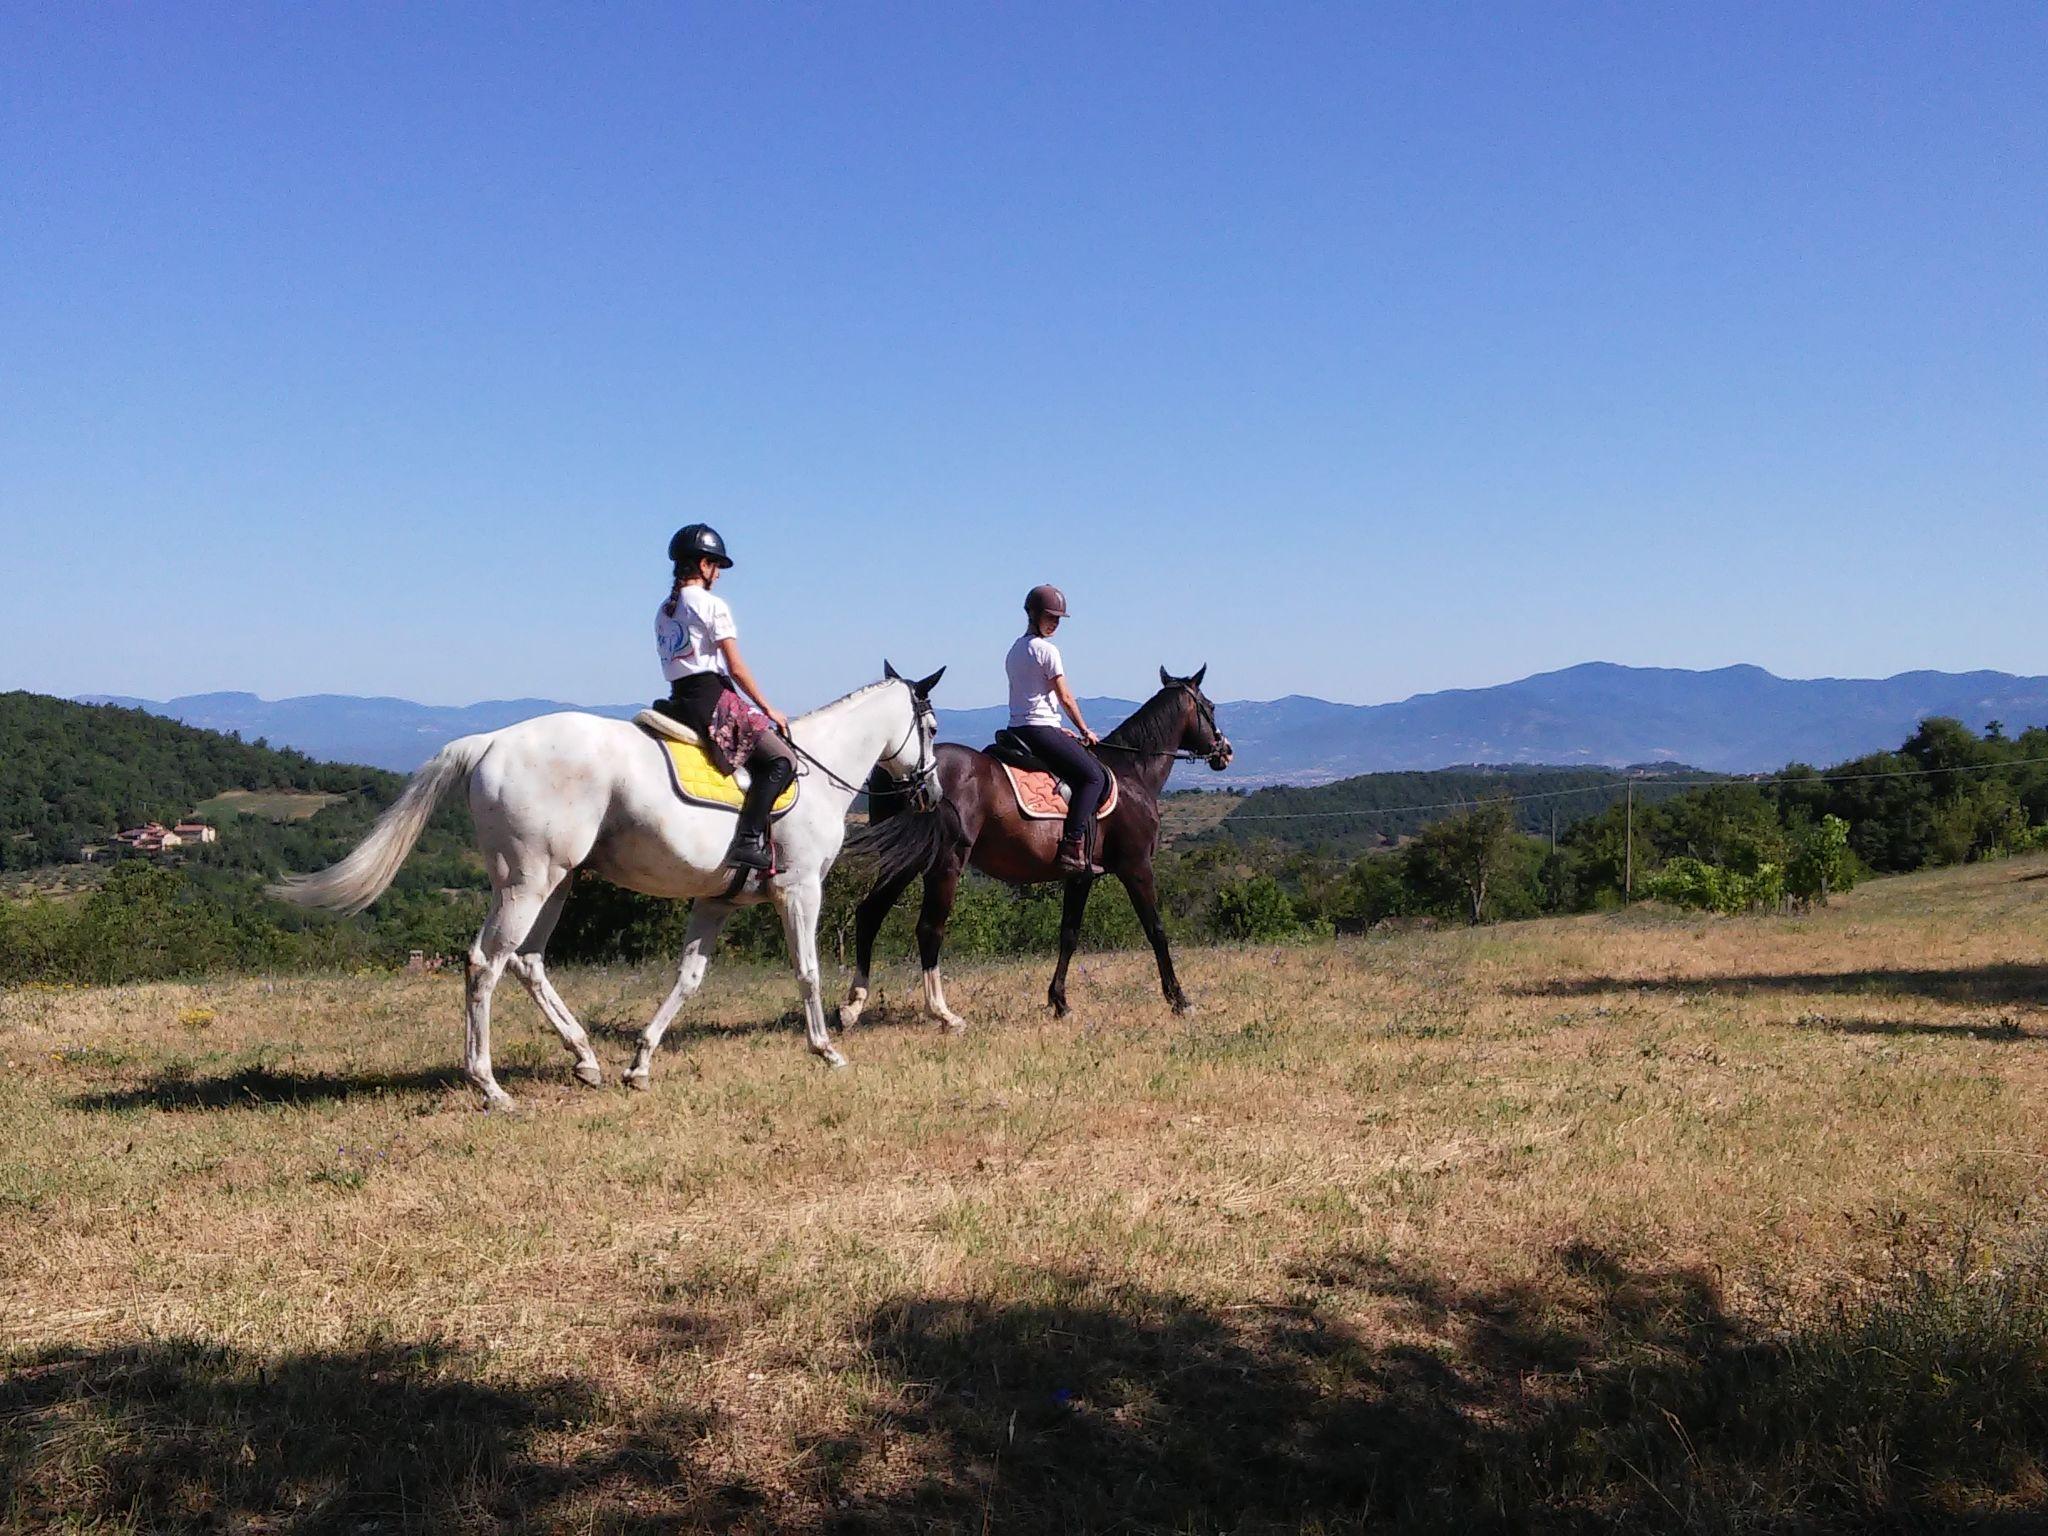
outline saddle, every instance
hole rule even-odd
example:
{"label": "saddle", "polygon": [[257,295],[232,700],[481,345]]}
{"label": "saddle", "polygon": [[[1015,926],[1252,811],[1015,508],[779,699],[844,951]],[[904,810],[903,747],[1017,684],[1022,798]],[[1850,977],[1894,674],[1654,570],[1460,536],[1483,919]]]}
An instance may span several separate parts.
{"label": "saddle", "polygon": [[[704,737],[672,717],[651,708],[638,712],[633,722],[653,738],[665,755],[674,792],[686,803],[738,813],[751,778],[744,768],[729,776],[717,764]],[[801,778],[793,780],[771,809],[771,821],[779,819],[797,802]]]}
{"label": "saddle", "polygon": [[[1070,786],[1043,763],[1026,743],[1007,728],[1000,728],[985,752],[999,763],[1008,779],[1021,815],[1030,820],[1065,820],[1071,794]],[[1096,818],[1098,822],[1108,817],[1118,804],[1120,793],[1117,775],[1108,773],[1108,787]]]}

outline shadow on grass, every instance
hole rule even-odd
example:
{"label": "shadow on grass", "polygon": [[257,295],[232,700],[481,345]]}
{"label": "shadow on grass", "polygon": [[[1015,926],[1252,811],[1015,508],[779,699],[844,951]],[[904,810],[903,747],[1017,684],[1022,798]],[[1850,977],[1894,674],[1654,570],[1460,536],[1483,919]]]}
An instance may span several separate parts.
{"label": "shadow on grass", "polygon": [[[767,1034],[803,1036],[805,1027],[801,1009],[791,1008],[778,1013],[750,1017],[729,1022],[703,1019],[678,1018],[664,1033],[661,1056],[666,1057],[679,1046],[696,1041],[746,1037]],[[592,1040],[607,1039],[621,1045],[636,1046],[647,1023],[646,1019],[595,1018],[584,1021]]]}
{"label": "shadow on grass", "polygon": [[[311,1104],[381,1096],[449,1091],[473,1092],[459,1068],[385,1072],[340,1073],[279,1070],[257,1066],[220,1076],[200,1077],[182,1073],[163,1073],[138,1086],[78,1096],[70,1102],[72,1108],[88,1111],[129,1111],[152,1108],[167,1111],[250,1109]],[[506,1084],[542,1077],[538,1070],[516,1066],[500,1066],[495,1073]]]}
{"label": "shadow on grass", "polygon": [[[658,1487],[673,1520],[714,1525],[758,1498],[750,1489],[701,1477],[686,1456],[708,1421],[686,1411],[609,1437],[594,1451],[582,1430],[603,1412],[589,1388],[567,1379],[512,1390],[470,1379],[462,1357],[434,1347],[305,1354],[267,1361],[186,1341],[166,1341],[94,1352],[57,1351],[9,1361],[0,1389],[0,1519],[8,1528],[82,1528],[376,1532],[499,1529],[510,1523],[546,1524],[570,1503],[592,1500],[632,1506],[635,1496]],[[621,1518],[611,1530],[656,1529]]]}
{"label": "shadow on grass", "polygon": [[[1211,1308],[1167,1292],[1066,1271],[1014,1272],[1001,1299],[904,1294],[873,1308],[853,1331],[862,1366],[806,1429],[768,1425],[763,1484],[703,1464],[712,1417],[683,1403],[631,1417],[612,1390],[574,1378],[495,1384],[462,1352],[423,1346],[263,1357],[182,1340],[0,1357],[0,1527],[361,1533],[585,1529],[635,1533],[705,1530],[920,1531],[1801,1531],[2039,1529],[2048,1480],[2048,1269],[2024,1263],[1976,1277],[1918,1275],[1793,1331],[1746,1333],[1728,1318],[1707,1275],[1634,1265],[1580,1245],[1555,1255],[1542,1283],[1473,1290],[1342,1247],[1294,1266],[1286,1303]],[[693,1348],[730,1344],[723,1330],[685,1313],[668,1332]],[[1373,1337],[1345,1319],[1374,1317]]]}
{"label": "shadow on grass", "polygon": [[2017,1020],[2009,1018],[1978,1022],[1949,1024],[1866,1016],[1842,1017],[1807,1014],[1786,1027],[1797,1029],[1814,1029],[1832,1033],[1865,1036],[1916,1036],[1935,1039],[1975,1041],[1993,1043],[2019,1043],[2035,1038]]}
{"label": "shadow on grass", "polygon": [[[2018,1519],[2046,1489],[2039,1466],[2048,1453],[2048,1288],[2030,1280],[2027,1294],[1903,1293],[1897,1303],[1779,1339],[1744,1338],[1728,1320],[1707,1277],[1687,1270],[1634,1270],[1601,1251],[1578,1247],[1562,1254],[1555,1288],[1467,1291],[1342,1250],[1297,1269],[1298,1302],[1210,1311],[1173,1296],[1064,1273],[1026,1277],[1030,1301],[897,1298],[872,1314],[863,1343],[884,1380],[895,1383],[857,1430],[811,1446],[812,1496],[851,1529],[1137,1530],[1843,1530],[1949,1528],[1960,1512]],[[923,1482],[868,1490],[864,1467],[904,1438],[923,1443]],[[1337,1314],[1348,1293],[1371,1293],[1397,1342],[1366,1340]]]}
{"label": "shadow on grass", "polygon": [[1652,977],[1589,976],[1507,988],[1517,996],[1578,997],[1617,992],[1791,991],[1796,992],[1835,992],[1856,995],[1903,994],[1947,1002],[1987,1004],[2048,1003],[2048,964],[2006,963],[1974,967],[1942,968],[1874,968],[1837,972],[1761,972]]}

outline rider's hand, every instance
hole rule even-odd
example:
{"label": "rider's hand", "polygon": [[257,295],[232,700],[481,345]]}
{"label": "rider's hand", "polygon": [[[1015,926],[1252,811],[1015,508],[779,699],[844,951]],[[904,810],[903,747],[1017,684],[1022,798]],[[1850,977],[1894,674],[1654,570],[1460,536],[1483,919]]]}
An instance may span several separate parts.
{"label": "rider's hand", "polygon": [[777,728],[778,732],[787,737],[790,729],[789,719],[784,713],[772,706],[764,707],[764,712]]}
{"label": "rider's hand", "polygon": [[1085,726],[1080,731],[1081,738],[1085,744],[1091,747],[1098,745],[1100,740],[1097,734]]}

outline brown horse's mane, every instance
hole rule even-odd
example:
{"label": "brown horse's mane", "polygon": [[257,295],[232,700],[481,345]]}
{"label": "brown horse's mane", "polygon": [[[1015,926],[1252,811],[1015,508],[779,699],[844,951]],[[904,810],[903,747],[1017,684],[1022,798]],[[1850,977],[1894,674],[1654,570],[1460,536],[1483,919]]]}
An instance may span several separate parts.
{"label": "brown horse's mane", "polygon": [[1181,733],[1181,685],[1164,687],[1103,739],[1105,743],[1139,752],[1170,752],[1178,746]]}

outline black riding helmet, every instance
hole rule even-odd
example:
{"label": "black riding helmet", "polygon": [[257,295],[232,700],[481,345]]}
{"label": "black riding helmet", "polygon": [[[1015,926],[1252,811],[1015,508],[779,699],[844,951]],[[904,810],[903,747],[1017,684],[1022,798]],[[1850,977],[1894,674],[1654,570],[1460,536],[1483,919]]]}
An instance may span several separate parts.
{"label": "black riding helmet", "polygon": [[727,553],[725,544],[718,532],[707,524],[693,523],[676,532],[669,544],[669,557],[675,566],[692,565],[698,557],[713,559],[721,568],[731,568],[734,563]]}

